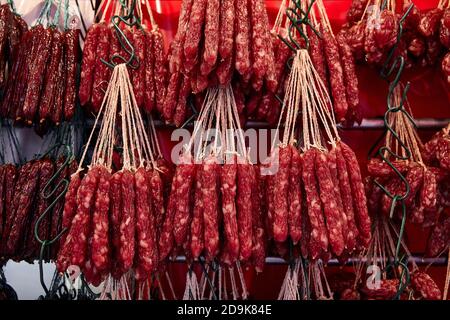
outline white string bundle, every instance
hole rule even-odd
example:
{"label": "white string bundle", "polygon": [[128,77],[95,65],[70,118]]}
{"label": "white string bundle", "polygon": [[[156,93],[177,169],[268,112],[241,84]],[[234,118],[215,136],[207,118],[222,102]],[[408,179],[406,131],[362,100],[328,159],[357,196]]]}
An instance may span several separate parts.
{"label": "white string bundle", "polygon": [[196,164],[200,162],[206,157],[210,155],[214,155],[220,160],[230,159],[230,155],[237,155],[247,159],[248,155],[245,145],[244,135],[240,125],[239,117],[232,89],[230,85],[223,87],[213,87],[208,89],[197,120],[195,123],[191,139],[184,149],[184,154],[193,154]]}

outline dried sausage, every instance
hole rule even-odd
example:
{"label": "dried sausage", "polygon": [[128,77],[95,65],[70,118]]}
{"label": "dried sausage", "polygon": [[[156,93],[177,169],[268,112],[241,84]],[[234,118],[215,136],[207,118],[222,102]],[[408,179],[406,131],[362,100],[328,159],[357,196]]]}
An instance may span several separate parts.
{"label": "dried sausage", "polygon": [[177,33],[174,39],[170,44],[169,69],[170,73],[179,72],[182,64],[183,56],[184,44],[188,26],[192,5],[195,0],[184,0],[181,4],[180,14],[179,16]]}
{"label": "dried sausage", "polygon": [[289,207],[288,203],[289,179],[289,172],[292,155],[292,149],[286,146],[278,148],[279,156],[279,168],[274,179],[274,195],[273,199],[274,203],[273,232],[275,241],[280,242],[284,242],[288,235],[288,217]]}
{"label": "dried sausage", "polygon": [[262,203],[262,194],[260,188],[260,169],[257,165],[253,166],[254,171],[252,175],[252,244],[252,259],[251,259],[257,273],[262,272],[265,264],[265,236],[263,220]]}
{"label": "dried sausage", "polygon": [[240,260],[246,261],[251,257],[252,251],[252,203],[251,199],[252,193],[252,182],[251,177],[253,168],[251,164],[243,162],[246,161],[238,159],[237,172],[237,213],[238,229],[240,249]]}
{"label": "dried sausage", "polygon": [[138,28],[133,34],[133,44],[135,52],[136,57],[139,63],[139,67],[136,69],[132,69],[131,71],[133,75],[132,78],[133,91],[135,96],[137,106],[140,108],[143,107],[144,101],[144,93],[146,89],[145,84],[145,73],[146,69],[145,64],[146,51],[148,51],[145,41],[146,39],[146,32]]}
{"label": "dried sausage", "polygon": [[38,110],[41,89],[44,83],[44,76],[46,72],[47,62],[50,56],[50,51],[52,44],[52,29],[44,29],[39,38],[39,46],[35,54],[35,58],[30,71],[26,93],[24,98],[23,111],[25,120],[31,125]]}
{"label": "dried sausage", "polygon": [[309,246],[308,248],[310,259],[316,259],[321,255],[322,251],[327,253],[328,247],[328,236],[322,212],[321,202],[318,190],[318,184],[316,176],[315,167],[316,156],[318,151],[315,149],[308,149],[303,156],[303,167],[302,176],[305,192],[307,202],[308,218],[310,228],[309,239]]}
{"label": "dried sausage", "polygon": [[9,231],[5,249],[5,253],[10,256],[14,256],[21,244],[21,238],[24,233],[26,226],[27,218],[30,212],[33,201],[34,195],[36,191],[39,178],[39,172],[41,163],[38,161],[34,161],[26,171],[27,173],[23,184],[20,189],[17,188],[20,184],[16,185],[16,191],[15,195],[16,199],[14,207],[15,212],[13,221]]}
{"label": "dried sausage", "polygon": [[110,188],[110,222],[111,226],[110,230],[111,244],[111,256],[113,260],[112,265],[112,274],[115,279],[119,279],[122,275],[122,271],[119,266],[120,252],[120,246],[121,242],[120,237],[120,228],[122,217],[122,196],[121,198],[122,190],[121,191],[122,183],[122,176],[123,174],[120,170],[112,175],[111,179]]}
{"label": "dried sausage", "polygon": [[195,175],[196,167],[192,162],[190,158],[184,158],[180,164],[177,167],[174,179],[176,182],[177,188],[175,189],[176,197],[176,204],[174,220],[174,237],[177,244],[182,245],[186,240],[188,232],[188,228],[191,220],[190,203],[190,196]]}
{"label": "dried sausage", "polygon": [[207,4],[208,1],[204,0],[194,0],[192,6],[188,27],[184,44],[184,69],[186,73],[191,72],[194,68],[198,60],[200,43],[202,32],[202,28],[204,24],[206,12]]}
{"label": "dried sausage", "polygon": [[145,51],[145,61],[143,62],[145,65],[145,73],[144,71],[145,79],[144,106],[144,110],[148,112],[152,111],[156,103],[155,99],[156,99],[155,74],[154,75],[155,69],[154,71],[155,65],[155,57],[153,47],[153,38],[151,34],[147,33],[145,35],[145,47],[147,48]]}
{"label": "dried sausage", "polygon": [[236,184],[237,172],[237,163],[225,163],[221,169],[221,185],[222,205],[222,209],[224,221],[224,229],[227,245],[228,254],[230,255],[230,260],[233,261],[239,257],[239,240],[237,220],[236,201],[236,194],[237,188]]}
{"label": "dried sausage", "polygon": [[248,77],[251,71],[250,52],[250,23],[248,13],[248,4],[247,0],[236,0],[235,5],[236,18],[235,22],[236,34],[235,40],[236,48],[236,55],[235,68],[244,78]]}
{"label": "dried sausage", "polygon": [[[195,186],[194,197],[194,201],[193,216],[191,224],[191,237],[190,246],[191,254],[193,259],[197,259],[203,251],[204,247],[204,229],[203,206],[203,202],[202,183],[201,179],[202,175],[202,168],[198,167],[196,173]],[[224,207],[225,212],[225,204]]]}
{"label": "dried sausage", "polygon": [[442,300],[442,295],[441,291],[435,282],[426,272],[417,271],[411,274],[411,285],[415,293],[418,293],[423,299],[428,300]]}
{"label": "dried sausage", "polygon": [[371,237],[371,221],[367,207],[367,199],[365,193],[358,162],[356,156],[351,148],[341,141],[340,144],[343,155],[347,165],[347,170],[349,174],[351,188],[354,202],[353,202],[355,210],[355,220],[357,224],[359,233],[359,239],[363,246],[367,246],[369,244]]}
{"label": "dried sausage", "polygon": [[220,9],[219,9],[221,5],[219,0],[207,0],[205,23],[204,30],[205,41],[204,39],[204,50],[200,67],[200,72],[203,76],[207,76],[211,72],[215,65],[217,60],[219,43],[220,35],[219,37]]}
{"label": "dried sausage", "polygon": [[76,205],[77,211],[72,221],[70,230],[64,244],[63,250],[72,250],[65,252],[70,252],[71,256],[70,263],[82,267],[88,259],[88,247],[89,237],[91,233],[91,214],[95,204],[95,194],[98,187],[99,177],[99,168],[96,166],[89,170],[82,180],[78,189]]}
{"label": "dried sausage", "polygon": [[206,253],[209,257],[213,257],[218,253],[219,247],[219,227],[218,229],[219,214],[218,207],[219,203],[217,182],[219,173],[219,167],[217,163],[217,158],[214,156],[209,156],[204,160],[201,177],[203,217],[204,225],[204,245]]}
{"label": "dried sausage", "polygon": [[136,226],[135,197],[135,178],[133,173],[128,170],[124,170],[122,174],[122,180],[121,187],[122,195],[121,193],[122,201],[122,218],[120,224],[120,238],[119,261],[119,265],[122,271],[125,272],[129,270],[133,265],[135,254],[135,230]]}
{"label": "dried sausage", "polygon": [[186,118],[187,110],[188,107],[187,102],[188,104],[187,99],[191,91],[191,82],[189,78],[187,76],[183,75],[183,79],[182,80],[179,94],[178,99],[175,110],[175,115],[174,113],[173,120],[174,124],[178,127],[182,125]]}
{"label": "dried sausage", "polygon": [[235,15],[234,0],[222,0],[220,6],[220,23],[219,46],[219,53],[222,60],[231,61],[230,57],[233,55],[233,50],[234,40],[233,38],[235,29]]}
{"label": "dried sausage", "polygon": [[356,245],[356,241],[359,235],[359,232],[355,220],[355,214],[352,195],[352,190],[351,188],[349,174],[347,169],[347,165],[344,157],[341,151],[339,145],[330,152],[331,154],[336,153],[336,167],[338,175],[339,185],[339,192],[342,198],[342,204],[343,210],[346,214],[347,221],[348,227],[347,232],[346,243],[347,249],[351,250],[355,249]]}
{"label": "dried sausage", "polygon": [[423,179],[423,183],[420,196],[420,206],[426,211],[433,211],[437,209],[437,184],[436,175],[430,170],[424,169]]}
{"label": "dried sausage", "polygon": [[335,192],[333,183],[327,161],[327,156],[322,151],[316,154],[315,164],[316,174],[320,191],[320,197],[325,217],[329,240],[330,245],[332,250],[336,256],[340,256],[344,250],[345,244],[344,236],[342,228],[342,213],[340,211],[335,198]]}
{"label": "dried sausage", "polygon": [[112,30],[108,27],[106,23],[103,22],[98,25],[99,31],[99,35],[98,37],[95,58],[95,73],[93,76],[93,84],[91,102],[93,110],[96,114],[99,112],[102,104],[106,89],[108,85],[111,71],[107,65],[103,63],[101,59],[108,61],[110,56],[110,44],[112,36]]}
{"label": "dried sausage", "polygon": [[99,24],[94,24],[87,33],[84,45],[82,63],[80,83],[79,92],[79,99],[82,106],[86,105],[90,101],[93,86],[95,70],[97,56],[96,56],[98,40],[100,33],[101,28]]}
{"label": "dried sausage", "polygon": [[302,171],[302,167],[300,153],[295,147],[291,146],[291,154],[292,154],[290,167],[289,178],[289,204],[288,219],[289,235],[294,245],[301,239],[302,235],[301,221],[302,201],[301,179]]}
{"label": "dried sausage", "polygon": [[98,173],[99,177],[98,187],[96,191],[94,209],[92,219],[92,227],[93,227],[90,246],[91,253],[90,258],[93,265],[98,271],[102,271],[109,267],[110,263],[109,231],[109,219],[110,197],[110,185],[111,175],[105,167],[101,166]]}
{"label": "dried sausage", "polygon": [[149,182],[152,176],[152,172],[144,169],[146,168],[139,168],[135,174],[136,206],[136,218],[138,222],[136,226],[137,267],[136,274],[138,280],[144,280],[157,265],[156,244],[156,234],[153,211],[153,203],[150,191],[151,187]]}
{"label": "dried sausage", "polygon": [[323,30],[324,44],[324,49],[330,77],[330,83],[333,99],[334,104],[334,108],[336,115],[337,121],[342,121],[345,117],[348,109],[348,105],[347,101],[346,92],[344,85],[344,76],[339,53],[339,50],[336,39],[333,36],[329,30]]}
{"label": "dried sausage", "polygon": [[149,181],[150,185],[151,199],[152,200],[153,212],[155,217],[154,222],[158,228],[162,226],[165,216],[164,197],[163,182],[161,178],[160,174],[157,170],[153,170],[148,172]]}
{"label": "dried sausage", "polygon": [[64,99],[64,120],[69,121],[73,118],[75,111],[76,102],[77,94],[77,66],[80,59],[80,48],[79,43],[80,29],[71,29],[65,32],[65,38],[64,46],[65,54],[65,82],[66,80]]}

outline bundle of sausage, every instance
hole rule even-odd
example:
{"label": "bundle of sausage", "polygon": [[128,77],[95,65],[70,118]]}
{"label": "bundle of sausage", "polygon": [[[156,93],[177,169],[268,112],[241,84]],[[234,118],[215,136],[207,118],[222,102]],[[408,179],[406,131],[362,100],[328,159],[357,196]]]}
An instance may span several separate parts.
{"label": "bundle of sausage", "polygon": [[23,34],[16,50],[11,69],[11,76],[8,77],[1,107],[1,116],[13,119],[18,123],[28,125],[35,124],[45,128],[48,123],[58,125],[63,121],[71,120],[75,112],[77,86],[77,66],[79,58],[79,29],[71,29],[60,32],[55,25],[46,26],[39,24]]}
{"label": "bundle of sausage", "polygon": [[[439,220],[445,208],[449,208],[449,181],[450,173],[445,163],[448,159],[448,153],[445,146],[448,139],[448,128],[437,134],[424,147],[415,128],[404,113],[390,113],[390,121],[395,131],[401,133],[401,138],[408,150],[400,146],[391,132],[387,133],[384,144],[402,158],[398,160],[393,158],[388,160],[402,174],[409,186],[408,195],[405,183],[399,175],[383,160],[375,158],[370,160],[368,164],[368,170],[369,176],[367,182],[370,208],[373,213],[380,212],[387,215],[394,214],[397,210],[401,217],[401,201],[394,204],[392,197],[385,193],[375,182],[385,187],[390,194],[400,196],[398,200],[404,200],[408,213],[408,217],[413,223],[420,224],[425,227],[434,226]],[[442,165],[436,167],[437,155],[442,161]],[[399,90],[396,90],[397,100],[401,99]],[[384,157],[389,158],[389,154],[385,152]]]}
{"label": "bundle of sausage", "polygon": [[162,114],[166,121],[179,125],[183,123],[188,112],[186,103],[186,99],[191,92],[197,94],[212,86],[229,84],[237,81],[245,92],[249,90],[261,91],[263,86],[272,92],[276,92],[278,84],[275,74],[275,63],[273,43],[274,37],[270,35],[269,21],[263,0],[227,0],[223,1],[215,0],[211,1],[201,0],[183,0],[179,20],[177,33],[170,47],[169,54],[169,65],[170,79],[164,106]]}
{"label": "bundle of sausage", "polygon": [[[49,158],[44,158],[25,163],[20,167],[10,164],[0,166],[0,256],[3,261],[10,259],[17,261],[25,260],[31,263],[39,257],[41,246],[35,238],[34,231],[38,218],[46,211],[48,207],[62,191],[63,186],[54,194],[50,196],[48,190],[52,190],[47,185],[65,161],[63,157],[55,161]],[[52,209],[44,217],[37,228],[40,239],[53,239],[61,230],[61,220],[63,199],[60,199]],[[77,166],[76,161],[71,161],[54,180],[55,187],[61,179],[66,179]],[[51,252],[45,252],[44,260],[47,261],[55,259],[56,248],[52,247]]]}
{"label": "bundle of sausage", "polygon": [[[83,51],[82,67],[79,94],[80,104],[87,110],[97,115],[104,99],[106,90],[113,70],[105,62],[116,64],[130,61],[128,70],[133,86],[135,99],[139,108],[148,112],[152,111],[155,107],[159,110],[163,107],[166,87],[166,60],[164,49],[164,38],[161,31],[152,19],[152,29],[148,31],[146,25],[127,26],[121,27],[119,32],[112,24],[107,24],[102,18],[101,22],[94,24],[88,30]],[[120,10],[121,6],[119,2],[113,2],[114,10]],[[107,5],[112,2],[108,1]]]}
{"label": "bundle of sausage", "polygon": [[[403,24],[403,35],[398,45],[396,53],[404,58],[406,67],[419,66],[433,66],[441,61],[441,67],[447,82],[450,74],[450,56],[448,52],[450,45],[450,16],[449,1],[441,0],[436,8],[426,11],[422,11],[410,0],[403,0],[403,5],[396,8],[395,1],[389,1],[383,9],[380,8],[382,1],[372,0],[354,0],[347,15],[347,23],[343,30],[347,36],[350,46],[357,60],[365,60],[370,63],[381,64],[385,61],[390,50],[396,43],[400,20],[412,6]],[[373,10],[368,10],[369,6]]]}
{"label": "bundle of sausage", "polygon": [[[371,237],[370,227],[371,223],[368,215],[364,190],[358,163],[355,155],[351,148],[340,140],[331,110],[332,102],[324,93],[326,89],[314,67],[307,50],[303,49],[298,51],[294,58],[280,118],[285,119],[282,143],[273,150],[270,166],[277,171],[266,179],[266,195],[268,211],[268,221],[271,227],[271,235],[277,244],[287,243],[288,238],[298,248],[302,256],[313,260],[321,258],[327,260],[333,255],[344,259],[356,249],[361,249],[367,246]],[[297,139],[297,120],[300,110],[302,114],[303,135]],[[322,141],[327,141],[331,146],[330,151]]]}
{"label": "bundle of sausage", "polygon": [[[261,271],[265,262],[265,233],[260,203],[263,198],[259,177],[259,167],[251,164],[248,159],[242,134],[240,130],[239,117],[231,86],[209,88],[190,143],[180,156],[173,181],[165,219],[159,245],[160,259],[166,259],[172,253],[183,252],[191,262],[203,255],[209,262],[217,258],[221,263],[230,266],[239,261],[254,265],[257,271]],[[206,148],[204,139],[209,139],[207,134],[215,123],[216,137],[222,138],[220,149],[216,138],[211,144],[212,148]],[[228,137],[229,131],[239,130],[236,139]],[[194,145],[199,139],[202,147],[194,150]]]}
{"label": "bundle of sausage", "polygon": [[[88,282],[98,286],[105,278],[128,282],[130,275],[139,281],[146,281],[158,268],[158,248],[156,239],[159,231],[158,225],[165,217],[164,184],[160,172],[168,172],[168,166],[154,159],[149,140],[133,94],[133,89],[125,64],[119,64],[114,69],[106,93],[105,99],[96,120],[103,119],[99,132],[90,166],[85,170],[81,168],[92,139],[89,140],[78,170],[72,175],[65,201],[62,225],[69,230],[62,240],[62,245],[58,254],[57,269],[62,273],[71,265],[77,265],[85,275]],[[123,146],[122,161],[116,161],[117,171],[113,171],[114,148],[117,147],[115,127],[117,120],[121,123],[121,145]],[[94,125],[91,138],[97,129]],[[119,113],[121,118],[115,119]]]}
{"label": "bundle of sausage", "polygon": [[[11,71],[13,61],[17,53],[17,47],[23,34],[28,30],[28,24],[17,14],[12,12],[9,4],[4,4],[0,6],[0,89],[3,90],[8,76]],[[5,117],[2,111],[1,117]]]}
{"label": "bundle of sausage", "polygon": [[[283,1],[273,29],[273,34],[277,34],[276,43],[278,61],[275,68],[278,82],[282,84],[277,87],[276,95],[281,98],[284,94],[288,74],[285,67],[287,61],[294,53],[289,49],[297,46],[289,39],[294,39],[300,46],[309,48],[309,52],[315,68],[324,84],[328,94],[332,99],[334,112],[336,116],[336,120],[348,126],[352,126],[355,122],[360,123],[362,119],[362,115],[359,109],[359,98],[358,79],[356,75],[354,58],[344,31],[335,36],[332,29],[322,1],[307,1],[301,4],[305,13],[311,5],[310,17],[311,23],[308,27],[303,26],[303,32],[308,38],[308,44],[296,29],[288,26],[292,23],[288,15],[295,11],[300,17],[302,14],[292,1]],[[260,94],[252,97],[247,105],[248,111],[257,110],[255,119],[262,120],[266,115],[269,122],[274,123],[278,119],[279,109],[270,106],[280,106],[274,94],[269,92],[264,95]],[[261,119],[260,115],[265,115]]]}

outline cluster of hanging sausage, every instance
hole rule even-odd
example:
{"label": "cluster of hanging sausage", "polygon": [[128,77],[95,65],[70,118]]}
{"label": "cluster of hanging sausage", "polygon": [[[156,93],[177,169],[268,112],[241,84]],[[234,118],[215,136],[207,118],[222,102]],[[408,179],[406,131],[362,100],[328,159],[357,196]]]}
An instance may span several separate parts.
{"label": "cluster of hanging sausage", "polygon": [[168,203],[167,212],[160,237],[160,258],[164,259],[172,253],[183,252],[189,260],[197,260],[201,254],[208,260],[219,259],[221,263],[230,265],[238,261],[254,265],[257,271],[262,271],[265,262],[266,250],[265,228],[263,224],[263,214],[261,205],[264,190],[261,184],[259,166],[251,164],[242,159],[220,165],[215,156],[211,155],[198,164],[194,163],[189,156],[183,155],[176,170]]}
{"label": "cluster of hanging sausage", "polygon": [[276,92],[278,88],[278,80],[276,76],[273,37],[270,33],[269,21],[263,0],[227,0],[223,1],[215,0],[211,1],[201,0],[184,0],[182,3],[177,33],[170,46],[169,55],[169,63],[170,79],[165,102],[162,114],[166,121],[178,125],[182,124],[188,114],[186,99],[191,92],[196,93],[202,92],[208,87],[220,84],[227,85],[233,80],[240,84],[240,89],[246,92],[250,90],[260,92],[264,86],[264,91]]}
{"label": "cluster of hanging sausage", "polygon": [[289,237],[294,246],[298,246],[303,257],[314,259],[320,258],[327,260],[332,256],[345,258],[356,249],[366,248],[371,238],[371,221],[367,211],[366,198],[358,163],[354,153],[346,144],[340,142],[328,152],[312,148],[301,154],[297,148],[290,146],[279,148],[279,166],[275,175],[266,177],[266,195],[268,211],[269,235],[278,243],[284,243]]}
{"label": "cluster of hanging sausage", "polygon": [[[19,167],[9,164],[0,166],[0,259],[5,263],[9,258],[18,261],[24,260],[31,263],[39,257],[41,246],[34,236],[35,227],[39,217],[44,213],[52,202],[56,200],[55,197],[63,191],[64,185],[60,185],[54,194],[51,188],[58,185],[62,179],[67,179],[77,166],[74,160],[61,171],[59,176],[54,179],[50,187],[45,188],[56,172],[64,164],[65,159],[61,157],[56,161],[46,158],[30,161]],[[38,236],[43,240],[55,238],[61,230],[63,199],[60,199],[52,209],[45,214],[38,226]],[[47,261],[54,260],[58,248],[52,245],[51,252],[46,252],[43,258]]]}
{"label": "cluster of hanging sausage", "polygon": [[[131,61],[128,69],[130,78],[133,85],[136,102],[139,108],[148,112],[152,111],[155,107],[160,111],[164,104],[167,74],[166,65],[166,59],[164,51],[164,39],[160,29],[154,29],[149,31],[144,27],[125,27],[119,32],[105,22],[92,25],[87,34],[83,52],[82,67],[79,94],[80,103],[85,109],[97,114],[101,108],[106,89],[113,70],[105,62],[117,64]],[[131,44],[132,48],[128,45],[127,40]]]}
{"label": "cluster of hanging sausage", "polygon": [[69,230],[61,239],[61,245],[56,262],[57,268],[60,272],[65,272],[70,265],[77,265],[84,273],[88,282],[97,285],[101,283],[105,277],[111,274],[114,278],[119,279],[130,270],[134,270],[136,280],[145,280],[158,269],[160,260],[159,255],[160,250],[158,240],[160,236],[162,222],[165,216],[165,184],[170,178],[170,167],[163,160],[159,165],[158,170],[147,169],[142,167],[134,171],[123,169],[112,174],[107,168],[99,164],[91,168],[86,172],[78,171],[72,176],[66,195],[62,219],[62,227]]}
{"label": "cluster of hanging sausage", "polygon": [[71,120],[75,112],[77,76],[77,66],[80,55],[79,38],[79,29],[72,29],[61,32],[54,26],[45,27],[40,24],[24,33],[17,48],[7,81],[1,107],[1,116],[13,119],[18,123],[29,125],[33,123],[37,124],[44,129],[50,123],[57,125],[64,120]]}
{"label": "cluster of hanging sausage", "polygon": [[383,9],[379,15],[370,21],[370,19],[361,20],[368,6],[372,4],[372,0],[354,0],[347,16],[347,22],[345,29],[353,52],[358,60],[365,59],[368,63],[379,64],[385,60],[391,48],[396,44],[400,20],[412,4],[413,6],[403,24],[403,34],[398,45],[397,54],[404,57],[406,68],[414,65],[425,66],[435,65],[441,61],[441,66],[447,81],[450,74],[450,55],[448,51],[450,44],[450,8],[444,6],[445,1],[441,1],[441,5],[436,8],[426,11],[422,11],[415,6],[411,0],[404,0],[397,13],[387,8]]}

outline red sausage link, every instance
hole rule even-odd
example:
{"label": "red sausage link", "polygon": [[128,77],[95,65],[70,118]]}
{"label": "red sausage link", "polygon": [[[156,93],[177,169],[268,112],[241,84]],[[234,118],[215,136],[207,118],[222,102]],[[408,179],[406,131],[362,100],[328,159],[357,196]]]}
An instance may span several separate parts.
{"label": "red sausage link", "polygon": [[202,168],[198,167],[196,173],[194,197],[194,201],[193,216],[191,224],[191,237],[190,246],[191,254],[193,259],[197,259],[203,251],[204,247],[204,221],[203,204],[202,181],[201,182],[202,174]]}
{"label": "red sausage link", "polygon": [[343,70],[341,65],[341,61],[339,53],[339,49],[336,40],[328,30],[323,30],[324,44],[324,49],[330,77],[330,82],[331,90],[333,98],[334,106],[334,110],[336,114],[337,121],[341,121],[344,120],[348,109],[348,105],[347,101],[346,92],[344,85],[344,79]]}
{"label": "red sausage link", "polygon": [[105,92],[109,82],[111,73],[110,69],[107,65],[103,63],[101,59],[108,61],[110,56],[110,50],[111,36],[112,32],[106,23],[98,23],[99,32],[96,49],[95,58],[95,73],[93,76],[93,84],[91,100],[92,107],[94,112],[97,113],[99,112],[104,98]]}
{"label": "red sausage link", "polygon": [[316,174],[320,190],[320,197],[326,221],[330,245],[333,252],[336,256],[340,256],[344,250],[345,242],[342,226],[342,215],[337,204],[335,196],[334,187],[327,161],[327,155],[320,151],[316,156],[315,169],[316,167]]}
{"label": "red sausage link", "polygon": [[44,29],[40,38],[39,39],[39,46],[36,53],[35,59],[33,62],[31,69],[23,107],[23,112],[25,120],[30,124],[32,123],[38,111],[40,99],[40,95],[44,82],[44,78],[48,61],[50,57],[50,51],[52,44],[52,29]]}
{"label": "red sausage link", "polygon": [[63,50],[64,38],[62,33],[57,30],[53,31],[53,39],[51,56],[45,77],[44,85],[43,90],[43,94],[41,98],[41,105],[39,109],[39,117],[41,123],[50,118],[51,112],[52,112],[51,108],[53,105],[53,100],[56,94],[56,88],[58,87],[58,83],[62,80],[58,78],[59,74],[59,65],[63,55]]}
{"label": "red sausage link", "polygon": [[80,44],[79,46],[80,29],[71,29],[65,32],[65,38],[64,46],[65,54],[65,82],[66,80],[64,99],[64,120],[69,121],[73,118],[75,111],[77,95],[77,65],[80,59]]}
{"label": "red sausage link", "polygon": [[218,191],[218,184],[217,186],[219,171],[219,167],[217,163],[217,158],[214,156],[209,156],[204,160],[201,177],[203,205],[204,237],[205,242],[204,244],[207,255],[212,258],[218,254],[219,246],[219,228],[218,223],[219,215],[218,206],[219,202]]}
{"label": "red sausage link", "polygon": [[120,231],[120,227],[122,219],[122,185],[122,177],[123,173],[121,171],[117,171],[111,178],[110,193],[110,219],[111,229],[110,227],[112,251],[111,256],[113,260],[111,273],[115,279],[120,279],[123,273],[119,265],[120,255],[121,235]]}
{"label": "red sausage link", "polygon": [[219,52],[221,59],[231,61],[230,57],[233,55],[234,40],[235,22],[235,13],[234,0],[222,0],[220,6],[220,22],[219,45]]}
{"label": "red sausage link", "polygon": [[195,175],[196,167],[188,158],[184,163],[180,163],[177,167],[176,173],[174,179],[177,184],[176,195],[176,209],[174,219],[174,234],[175,240],[178,245],[182,245],[186,240],[188,232],[188,227],[191,219],[190,204],[190,196]]}
{"label": "red sausage link", "polygon": [[218,51],[219,43],[220,35],[219,37],[220,17],[220,8],[221,4],[219,0],[208,0],[207,2],[204,32],[205,37],[204,44],[204,50],[200,67],[200,71],[203,76],[207,76],[211,72],[215,65],[218,57]]}
{"label": "red sausage link", "polygon": [[91,215],[95,205],[95,194],[98,187],[99,177],[99,167],[92,167],[82,180],[79,188],[78,189],[76,205],[77,207],[77,211],[72,221],[70,230],[67,236],[64,246],[72,245],[70,250],[71,255],[70,263],[78,266],[83,267],[88,258],[88,245],[92,227],[91,222]]}
{"label": "red sausage link", "polygon": [[143,280],[150,275],[151,271],[157,266],[156,243],[156,236],[155,223],[153,213],[152,199],[150,191],[151,187],[149,182],[151,178],[152,173],[151,171],[147,171],[143,168],[139,168],[135,173],[136,207],[136,216],[138,223],[136,223],[137,263],[137,268],[136,275],[138,280]]}
{"label": "red sausage link", "polygon": [[96,65],[98,40],[100,33],[101,28],[99,24],[94,24],[89,30],[86,37],[84,44],[81,73],[79,92],[79,97],[80,103],[83,107],[90,101],[93,88],[95,70]]}
{"label": "red sausage link", "polygon": [[128,170],[124,170],[122,174],[121,194],[122,200],[122,218],[120,224],[120,238],[119,261],[119,265],[122,271],[125,272],[129,270],[133,265],[135,254],[135,230],[136,226],[135,207],[135,178],[133,173]]}
{"label": "red sausage link", "polygon": [[136,69],[132,69],[131,72],[133,74],[132,79],[133,90],[135,97],[137,106],[140,108],[144,106],[144,93],[146,89],[145,86],[145,63],[146,49],[145,40],[146,36],[146,32],[140,29],[136,29],[133,34],[133,44],[135,52],[136,57],[139,63],[139,67]]}
{"label": "red sausage link", "polygon": [[235,39],[236,49],[236,56],[235,67],[238,72],[245,78],[251,74],[250,50],[250,25],[248,9],[248,4],[247,0],[236,0],[235,4],[236,20],[236,35]]}
{"label": "red sausage link", "polygon": [[26,170],[26,176],[21,188],[20,189],[16,188],[17,193],[15,195],[17,198],[14,207],[15,212],[14,217],[7,240],[5,253],[10,256],[14,256],[19,248],[21,238],[24,233],[28,216],[32,205],[33,199],[39,179],[39,174],[41,163],[40,161],[34,161]]}
{"label": "red sausage link", "polygon": [[356,156],[351,148],[344,143],[340,141],[341,150],[347,165],[347,170],[349,174],[351,188],[354,202],[355,214],[355,218],[359,232],[359,239],[363,246],[367,246],[369,244],[371,237],[371,221],[367,207],[367,201],[358,162]]}
{"label": "red sausage link", "polygon": [[302,223],[301,219],[302,205],[302,190],[301,186],[302,168],[301,157],[299,151],[295,147],[291,146],[292,154],[290,169],[289,186],[289,214],[288,218],[289,234],[295,246],[299,242],[302,236]]}
{"label": "red sausage link", "polygon": [[304,185],[306,197],[310,229],[308,250],[311,259],[316,259],[320,256],[322,251],[328,252],[328,236],[323,216],[320,198],[318,191],[318,184],[315,169],[315,165],[317,150],[315,149],[309,149],[303,156],[303,168],[302,177]]}
{"label": "red sausage link", "polygon": [[260,169],[257,165],[253,166],[254,172],[252,176],[252,234],[252,255],[251,259],[257,273],[259,273],[263,271],[265,264],[266,251],[264,226],[263,221],[262,202],[260,188]]}
{"label": "red sausage link", "polygon": [[182,1],[178,23],[177,33],[174,38],[170,45],[170,49],[169,64],[169,69],[170,73],[179,72],[182,65],[184,53],[184,44],[188,27],[192,5],[194,0],[186,0]]}
{"label": "red sausage link", "polygon": [[239,241],[236,206],[236,194],[237,188],[236,184],[237,174],[237,163],[225,163],[221,169],[221,183],[222,205],[222,209],[224,221],[224,229],[227,245],[228,253],[232,262],[239,257]]}
{"label": "red sausage link", "polygon": [[251,257],[252,251],[252,203],[251,199],[252,191],[252,177],[253,166],[250,164],[244,164],[238,163],[237,178],[237,218],[239,230],[238,229],[240,248],[240,260],[247,260]]}
{"label": "red sausage link", "polygon": [[289,186],[289,172],[292,155],[292,151],[290,147],[287,146],[278,148],[279,156],[279,169],[275,176],[274,187],[274,194],[273,199],[274,203],[273,232],[275,241],[279,242],[283,242],[287,239],[288,233],[288,222],[289,206],[288,202]]}
{"label": "red sausage link", "polygon": [[192,71],[197,63],[199,56],[199,51],[200,43],[202,32],[202,28],[204,24],[206,12],[207,5],[208,1],[204,0],[194,0],[192,6],[189,22],[184,45],[184,69],[187,74]]}
{"label": "red sausage link", "polygon": [[156,103],[155,99],[156,99],[155,77],[154,73],[155,63],[155,58],[153,42],[153,38],[151,34],[147,33],[145,36],[145,45],[147,49],[145,51],[145,81],[144,104],[144,110],[148,112],[152,111]]}
{"label": "red sausage link", "polygon": [[164,205],[163,182],[161,178],[160,173],[156,170],[152,170],[154,171],[148,172],[149,181],[150,185],[151,198],[153,209],[153,213],[155,218],[154,222],[159,229],[162,225],[166,214]]}

